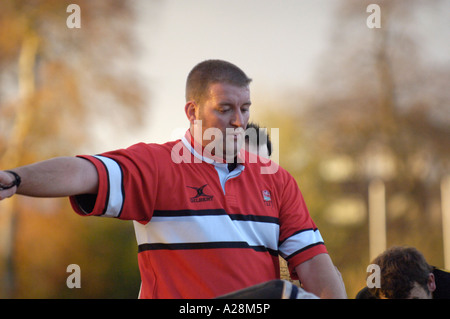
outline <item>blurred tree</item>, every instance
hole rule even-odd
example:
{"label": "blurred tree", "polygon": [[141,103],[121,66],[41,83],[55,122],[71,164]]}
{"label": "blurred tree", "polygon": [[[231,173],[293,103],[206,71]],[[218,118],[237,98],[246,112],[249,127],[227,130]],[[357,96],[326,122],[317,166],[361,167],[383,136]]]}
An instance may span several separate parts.
{"label": "blurred tree", "polygon": [[[5,169],[23,165],[50,157],[64,155],[73,155],[80,146],[97,142],[94,133],[98,125],[125,126],[128,131],[140,126],[144,104],[143,91],[139,81],[139,73],[132,62],[137,45],[132,35],[134,9],[130,3],[118,0],[108,1],[76,1],[81,10],[81,28],[68,28],[66,21],[71,12],[65,12],[71,1],[49,0],[5,0],[1,2],[0,19],[0,168]],[[0,242],[2,295],[8,297],[58,297],[58,291],[65,289],[65,267],[69,264],[51,262],[64,259],[57,255],[67,253],[62,247],[92,245],[84,242],[69,232],[79,232],[83,222],[67,217],[62,217],[60,211],[68,211],[67,201],[39,209],[40,201],[29,205],[29,199],[14,197],[0,204]],[[41,268],[38,256],[48,256],[45,277],[34,278]],[[48,222],[49,215],[40,215],[39,210],[52,210],[51,219],[63,218],[61,222]],[[31,239],[22,233],[39,228],[40,235]],[[57,272],[64,280],[55,279]],[[98,291],[90,296],[102,296]],[[53,250],[44,245],[55,245]],[[53,238],[51,242],[46,241],[45,237]],[[37,281],[42,289],[36,286]],[[46,290],[45,285],[52,287]],[[30,260],[27,256],[35,256]],[[20,282],[20,287],[14,283]]]}
{"label": "blurred tree", "polygon": [[[317,171],[327,190],[328,199],[332,199],[324,210],[324,221],[337,218],[338,210],[331,209],[342,199],[361,199],[367,202],[368,183],[373,179],[382,179],[386,185],[387,225],[387,245],[404,244],[415,246],[422,251],[430,262],[442,267],[442,231],[440,221],[439,203],[441,178],[450,173],[450,123],[449,92],[445,87],[450,77],[450,66],[447,60],[442,63],[430,63],[428,53],[424,48],[426,39],[420,37],[419,27],[426,28],[420,21],[438,20],[449,4],[442,1],[377,1],[381,8],[381,29],[370,29],[365,26],[366,8],[371,1],[347,1],[338,14],[337,27],[332,42],[332,54],[323,65],[326,71],[319,72],[323,77],[319,80],[321,93],[306,114],[305,126],[316,143],[313,151],[320,159]],[[355,283],[354,273],[360,276],[360,285],[364,284],[365,272],[368,262],[367,227],[351,228],[352,207],[349,202],[341,208],[342,227],[347,233],[346,237],[339,229],[339,224],[333,226],[327,233],[342,234],[347,241],[337,240],[332,243],[340,243],[338,263],[346,263],[345,273]],[[434,28],[428,37],[437,36],[449,28],[448,20],[445,24]],[[325,170],[334,164],[334,170]],[[360,211],[364,213],[362,205]]]}
{"label": "blurred tree", "polygon": [[[270,127],[284,127],[280,132],[280,162],[297,178],[310,210],[322,233],[332,257],[342,273],[350,298],[365,284],[366,268],[369,263],[367,215],[368,185],[374,177],[383,180],[386,186],[387,214],[387,245],[413,245],[423,252],[429,262],[437,266],[443,267],[442,244],[442,232],[439,207],[441,178],[450,173],[450,93],[446,87],[450,78],[450,66],[448,58],[438,61],[434,60],[425,40],[440,36],[444,40],[450,26],[444,12],[448,12],[448,1],[377,1],[381,8],[381,29],[371,29],[366,26],[367,7],[372,1],[345,1],[337,13],[329,49],[322,57],[322,62],[317,72],[317,94],[309,98],[310,106],[302,110],[296,105],[285,103],[288,108],[296,110],[297,116],[275,124],[277,117],[272,114],[268,115]],[[424,23],[431,20],[435,23],[431,29]],[[290,145],[282,146],[286,138]],[[289,136],[296,136],[295,144]],[[442,44],[441,50],[449,47]]]}

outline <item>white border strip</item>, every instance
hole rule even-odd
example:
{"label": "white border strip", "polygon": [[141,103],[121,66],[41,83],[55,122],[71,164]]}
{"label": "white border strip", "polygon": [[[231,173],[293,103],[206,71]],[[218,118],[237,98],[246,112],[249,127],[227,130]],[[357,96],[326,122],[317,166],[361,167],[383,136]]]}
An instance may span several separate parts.
{"label": "white border strip", "polygon": [[318,229],[314,230],[310,229],[311,230],[306,230],[292,236],[287,239],[283,243],[279,248],[280,254],[284,259],[297,251],[302,249],[310,245],[319,243],[323,241],[322,237]]}
{"label": "white border strip", "polygon": [[105,214],[100,216],[109,217],[118,217],[121,212],[124,198],[122,190],[123,177],[121,168],[117,162],[109,158],[102,156],[93,156],[100,160],[105,166],[107,170],[108,175],[108,179],[109,196],[107,199],[108,205]]}

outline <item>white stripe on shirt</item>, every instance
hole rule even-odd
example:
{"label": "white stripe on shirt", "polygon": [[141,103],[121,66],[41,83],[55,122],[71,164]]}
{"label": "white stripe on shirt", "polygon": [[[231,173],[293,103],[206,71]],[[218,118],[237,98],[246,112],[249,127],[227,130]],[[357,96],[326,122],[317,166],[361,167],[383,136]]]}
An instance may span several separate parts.
{"label": "white stripe on shirt", "polygon": [[117,162],[107,157],[101,156],[93,156],[100,160],[105,166],[107,171],[108,177],[108,184],[109,192],[107,208],[103,216],[108,217],[119,217],[122,210],[124,197],[122,189],[123,177],[122,170]]}
{"label": "white stripe on shirt", "polygon": [[280,255],[284,258],[289,258],[289,256],[311,245],[320,244],[318,243],[323,243],[322,237],[318,229],[314,230],[312,229],[308,229],[295,234],[288,238],[283,242],[279,248]]}
{"label": "white stripe on shirt", "polygon": [[168,244],[191,243],[214,242],[245,242],[252,246],[264,246],[269,249],[276,251],[278,250],[279,226],[277,223],[242,220],[232,220],[226,213],[225,215],[181,216],[170,217],[153,216],[150,222],[144,225],[134,221],[138,245],[160,243]]}

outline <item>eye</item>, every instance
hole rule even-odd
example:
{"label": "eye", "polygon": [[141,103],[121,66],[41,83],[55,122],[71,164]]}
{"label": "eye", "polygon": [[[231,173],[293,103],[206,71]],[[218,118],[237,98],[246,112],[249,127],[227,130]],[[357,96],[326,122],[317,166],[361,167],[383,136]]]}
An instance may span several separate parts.
{"label": "eye", "polygon": [[230,111],[231,107],[230,109],[230,106],[226,105],[222,105],[220,106],[219,106],[217,110],[219,110],[217,111],[221,113],[225,113],[229,111]]}
{"label": "eye", "polygon": [[246,105],[241,107],[241,112],[245,113],[249,112],[250,105]]}

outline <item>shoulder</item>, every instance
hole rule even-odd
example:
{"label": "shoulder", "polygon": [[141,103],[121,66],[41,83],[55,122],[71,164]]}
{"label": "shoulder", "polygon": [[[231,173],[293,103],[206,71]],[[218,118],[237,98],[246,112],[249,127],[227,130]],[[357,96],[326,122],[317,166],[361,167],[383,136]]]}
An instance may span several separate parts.
{"label": "shoulder", "polygon": [[171,149],[176,142],[177,141],[162,144],[150,143],[137,143],[125,148],[110,151],[93,156],[92,158],[102,159],[105,158],[111,159],[122,167],[135,168],[139,167],[141,169],[147,167],[155,167],[160,166],[160,162],[165,164],[170,163]]}
{"label": "shoulder", "polygon": [[179,140],[175,141],[172,141],[161,144],[157,143],[146,143],[142,142],[132,145],[126,149],[127,151],[140,152],[150,152],[154,151],[159,152],[157,151],[164,152],[170,152],[174,146],[175,145],[181,141]]}
{"label": "shoulder", "polygon": [[442,269],[435,267],[433,267],[433,271],[432,271],[436,278],[438,278],[441,280],[445,281],[445,282],[450,284],[450,272],[447,270]]}
{"label": "shoulder", "polygon": [[283,179],[290,178],[290,174],[278,164],[278,163],[271,159],[259,156],[249,152],[245,151],[241,159],[245,157],[245,163],[246,169],[250,170],[253,174],[257,174],[262,176],[262,177],[278,179],[283,178]]}
{"label": "shoulder", "polygon": [[363,288],[357,293],[355,299],[377,299],[370,291],[367,286]]}
{"label": "shoulder", "polygon": [[143,142],[135,144],[123,150],[123,154],[128,154],[134,156],[138,158],[143,157],[147,159],[152,158],[163,160],[167,160],[167,157],[170,157],[173,147],[180,141],[172,141],[163,144],[151,143],[143,143]]}
{"label": "shoulder", "polygon": [[433,273],[435,277],[436,285],[436,289],[433,294],[433,298],[436,299],[450,299],[450,273],[449,271],[437,268],[434,268]]}

